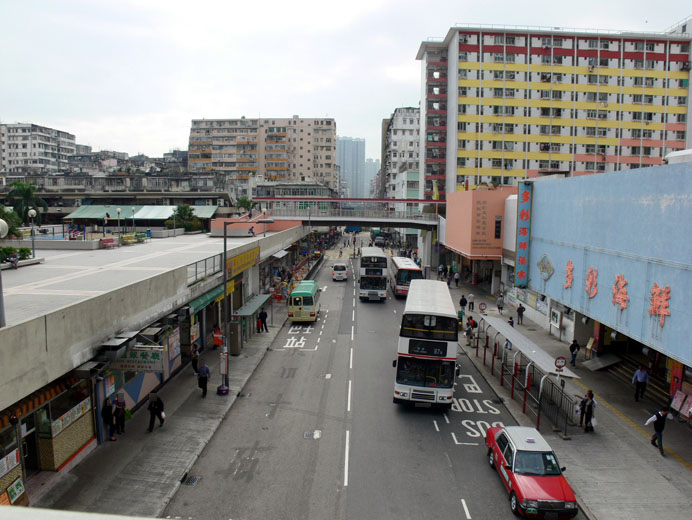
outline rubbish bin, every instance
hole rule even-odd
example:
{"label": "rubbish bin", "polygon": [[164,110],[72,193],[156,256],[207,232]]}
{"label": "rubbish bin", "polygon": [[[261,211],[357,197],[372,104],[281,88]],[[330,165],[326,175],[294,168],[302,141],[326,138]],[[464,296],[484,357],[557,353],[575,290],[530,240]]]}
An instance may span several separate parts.
{"label": "rubbish bin", "polygon": [[241,325],[240,321],[231,321],[228,325],[229,334],[228,341],[228,345],[229,351],[231,355],[240,355],[242,348],[242,344]]}
{"label": "rubbish bin", "polygon": [[151,229],[147,229],[146,232],[147,238],[151,239]]}

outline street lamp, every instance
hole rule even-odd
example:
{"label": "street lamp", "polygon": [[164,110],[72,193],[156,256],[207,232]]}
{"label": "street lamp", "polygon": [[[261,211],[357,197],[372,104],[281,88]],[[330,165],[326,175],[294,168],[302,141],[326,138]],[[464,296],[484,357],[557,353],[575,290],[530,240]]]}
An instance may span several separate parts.
{"label": "street lamp", "polygon": [[[2,282],[1,269],[0,272],[0,328],[6,327],[3,293]],[[3,239],[8,234],[9,228],[7,223],[2,219],[0,219],[0,239]]]}
{"label": "street lamp", "polygon": [[120,226],[120,217],[122,210],[119,206],[116,210],[118,217],[118,235],[122,234],[121,233]]}
{"label": "street lamp", "polygon": [[229,389],[229,351],[228,347],[229,337],[228,300],[228,276],[227,253],[227,226],[235,222],[224,221],[223,236],[224,240],[223,251],[223,266],[224,294],[223,298],[224,340],[222,355],[224,354],[226,365],[224,374],[222,384],[217,387],[217,395],[228,395]]}
{"label": "street lamp", "polygon": [[34,219],[37,215],[36,210],[32,208],[28,211],[28,215],[31,220],[31,228],[32,250],[32,258],[35,258],[35,246],[34,225]]}
{"label": "street lamp", "polygon": [[258,218],[257,223],[263,223],[264,225],[264,229],[263,236],[266,237],[266,225],[274,223],[274,219],[270,218],[262,218],[264,219],[259,219]]}
{"label": "street lamp", "polygon": [[135,211],[135,206],[131,207],[132,213],[132,218],[133,228],[132,232],[134,233],[136,232],[135,225],[135,217],[134,219]]}

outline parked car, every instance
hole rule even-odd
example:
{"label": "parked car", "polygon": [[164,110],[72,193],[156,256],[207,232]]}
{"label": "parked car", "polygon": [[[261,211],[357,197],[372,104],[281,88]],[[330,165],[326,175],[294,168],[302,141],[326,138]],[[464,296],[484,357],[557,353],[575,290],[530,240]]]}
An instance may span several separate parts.
{"label": "parked car", "polygon": [[491,427],[485,435],[489,465],[497,470],[503,483],[509,494],[511,510],[516,514],[533,518],[558,519],[568,519],[577,515],[578,509],[575,496],[563,474],[565,468],[559,466],[556,455],[538,431],[534,428],[515,426]]}
{"label": "parked car", "polygon": [[344,263],[334,263],[332,270],[332,278],[334,281],[341,280],[348,281],[348,266]]}

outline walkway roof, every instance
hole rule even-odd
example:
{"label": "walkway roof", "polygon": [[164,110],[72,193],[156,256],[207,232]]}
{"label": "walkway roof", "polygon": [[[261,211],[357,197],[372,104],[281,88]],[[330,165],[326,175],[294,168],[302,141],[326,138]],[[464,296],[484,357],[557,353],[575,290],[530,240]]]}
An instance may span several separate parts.
{"label": "walkway roof", "polygon": [[[132,206],[100,205],[84,205],[63,218],[64,220],[87,219],[103,220],[108,216],[109,219],[118,219],[117,208],[121,206],[121,210],[120,219],[133,219]],[[134,220],[166,220],[172,217],[175,211],[177,206],[173,205],[135,205]],[[210,206],[204,205],[200,206],[191,206],[192,211],[198,218],[205,219],[211,218],[219,207],[215,205]]]}

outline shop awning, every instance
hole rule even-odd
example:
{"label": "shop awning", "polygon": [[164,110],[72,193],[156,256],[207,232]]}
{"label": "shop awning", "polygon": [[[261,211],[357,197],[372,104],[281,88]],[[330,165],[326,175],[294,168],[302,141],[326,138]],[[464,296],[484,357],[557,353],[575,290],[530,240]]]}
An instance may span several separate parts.
{"label": "shop awning", "polygon": [[165,220],[172,218],[174,211],[175,213],[176,206],[165,205],[167,206],[143,206],[135,215],[135,219],[146,220]]}
{"label": "shop awning", "polygon": [[234,316],[235,315],[242,317],[252,316],[258,312],[270,299],[272,295],[270,294],[262,294],[253,297],[249,300],[244,305],[234,312]]}
{"label": "shop awning", "polygon": [[199,297],[191,301],[188,305],[190,308],[190,314],[194,314],[200,310],[201,310],[214,301],[218,298],[223,297],[224,292],[223,288],[223,284],[222,284],[211,290]]}
{"label": "shop awning", "polygon": [[80,207],[68,215],[62,218],[65,220],[86,219],[105,219],[107,214],[111,214],[111,218],[117,218],[116,206],[92,205],[85,205]]}
{"label": "shop awning", "polygon": [[[491,328],[500,333],[503,337],[511,342],[513,347],[518,350],[545,374],[558,375],[555,365],[555,358],[525,336],[518,330],[510,325],[502,318],[487,316],[481,316],[479,319],[482,327],[483,322],[487,323]],[[558,373],[563,377],[579,379],[580,377],[566,367],[564,367],[562,372]],[[494,335],[492,331],[489,331],[490,338]]]}
{"label": "shop awning", "polygon": [[0,431],[10,425],[10,418],[13,413],[18,417],[24,417],[39,407],[44,403],[51,400],[61,394],[80,381],[80,379],[69,375],[63,377],[44,387],[34,392],[20,401],[7,408],[0,416]]}
{"label": "shop awning", "polygon": [[285,257],[285,256],[289,254],[288,251],[284,250],[282,250],[272,255],[274,258],[281,259]]}
{"label": "shop awning", "polygon": [[218,206],[208,206],[197,205],[195,206],[191,206],[192,211],[195,216],[201,219],[208,219],[213,217],[217,210]]}

